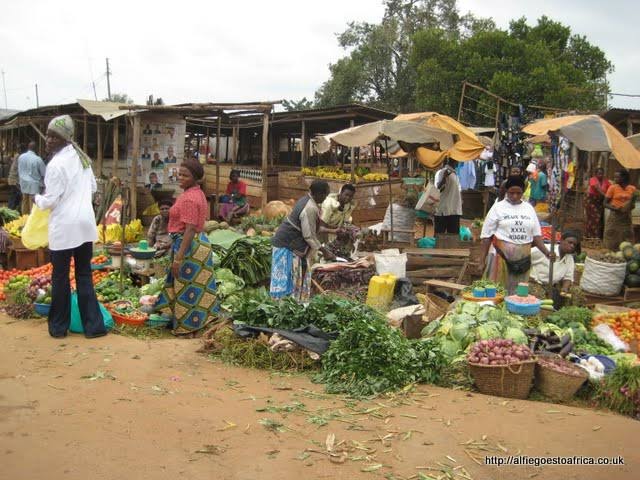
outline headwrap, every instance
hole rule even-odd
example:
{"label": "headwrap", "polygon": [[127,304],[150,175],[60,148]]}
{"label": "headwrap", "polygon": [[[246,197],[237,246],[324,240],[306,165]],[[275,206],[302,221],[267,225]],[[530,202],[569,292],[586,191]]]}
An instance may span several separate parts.
{"label": "headwrap", "polygon": [[512,187],[520,187],[524,192],[525,188],[525,183],[523,178],[519,176],[510,176],[507,180],[505,185],[505,189],[507,190]]}
{"label": "headwrap", "polygon": [[72,144],[78,155],[84,169],[89,168],[92,162],[90,158],[79,146],[74,140],[74,123],[72,119],[69,115],[63,115],[54,118],[49,122],[47,130],[53,132],[64,140]]}
{"label": "headwrap", "polygon": [[180,165],[189,170],[196,181],[199,182],[204,176],[204,170],[201,164],[196,160],[186,160]]}

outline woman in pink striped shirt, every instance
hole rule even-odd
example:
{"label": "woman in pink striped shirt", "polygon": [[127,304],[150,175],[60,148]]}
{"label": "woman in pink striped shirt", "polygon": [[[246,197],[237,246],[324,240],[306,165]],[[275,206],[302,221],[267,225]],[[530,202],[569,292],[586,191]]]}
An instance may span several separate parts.
{"label": "woman in pink striped shirt", "polygon": [[178,182],[184,193],[179,195],[169,212],[168,231],[173,240],[171,251],[171,267],[167,273],[167,280],[156,305],[156,310],[171,314],[173,318],[173,333],[177,335],[196,332],[215,319],[218,308],[212,251],[210,243],[203,229],[209,210],[205,195],[200,186],[204,176],[203,167],[196,160],[188,160],[179,167]]}

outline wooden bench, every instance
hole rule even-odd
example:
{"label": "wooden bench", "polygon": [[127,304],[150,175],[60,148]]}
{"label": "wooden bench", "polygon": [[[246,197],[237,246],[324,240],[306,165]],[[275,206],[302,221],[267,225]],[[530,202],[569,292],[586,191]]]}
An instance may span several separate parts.
{"label": "wooden bench", "polygon": [[420,285],[425,280],[440,278],[455,278],[458,285],[462,281],[469,265],[471,252],[469,248],[446,249],[437,249],[405,248],[404,251],[408,257],[407,268],[407,276],[412,279],[414,285]]}

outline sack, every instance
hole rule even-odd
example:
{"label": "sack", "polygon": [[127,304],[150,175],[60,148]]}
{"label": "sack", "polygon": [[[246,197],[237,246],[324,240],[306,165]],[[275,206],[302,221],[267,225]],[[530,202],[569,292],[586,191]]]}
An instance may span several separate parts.
{"label": "sack", "polygon": [[380,275],[387,273],[393,274],[397,278],[406,278],[406,267],[407,257],[406,253],[382,253],[374,253],[377,274]]}
{"label": "sack", "polygon": [[[74,292],[71,297],[71,318],[69,330],[74,333],[84,333],[84,331],[82,323],[78,304],[77,293]],[[100,310],[102,314],[104,325],[107,330],[111,330],[114,326],[114,321],[110,312],[100,302],[99,304]]]}
{"label": "sack", "polygon": [[429,213],[433,213],[435,212],[440,200],[440,191],[431,180],[421,195],[416,205],[415,209],[423,211]]}
{"label": "sack", "polygon": [[580,287],[585,291],[592,294],[606,296],[613,296],[618,295],[623,285],[626,274],[627,263],[620,263],[616,264],[597,261],[588,256],[585,261],[583,274],[580,283]]}
{"label": "sack", "polygon": [[21,234],[22,242],[26,248],[33,250],[48,246],[48,225],[50,210],[41,210],[37,205],[33,205],[31,212],[26,221]]}

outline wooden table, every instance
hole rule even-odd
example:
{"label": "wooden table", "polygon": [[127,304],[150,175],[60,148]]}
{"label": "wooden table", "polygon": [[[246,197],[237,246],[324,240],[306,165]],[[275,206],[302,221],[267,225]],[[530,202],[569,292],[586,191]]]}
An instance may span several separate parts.
{"label": "wooden table", "polygon": [[469,264],[471,252],[470,248],[443,249],[435,248],[436,249],[406,248],[404,250],[408,257],[407,268],[407,275],[415,285],[423,285],[425,280],[430,280],[440,278],[455,278],[458,285],[461,283]]}

